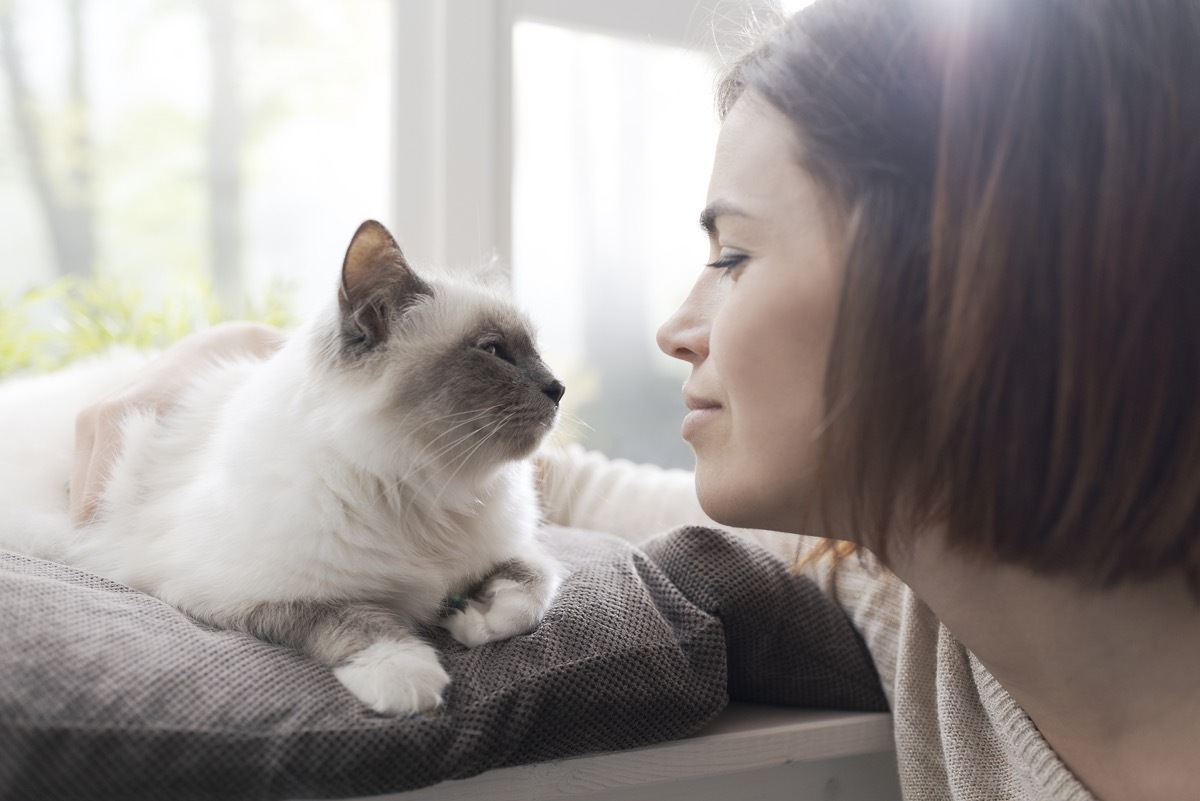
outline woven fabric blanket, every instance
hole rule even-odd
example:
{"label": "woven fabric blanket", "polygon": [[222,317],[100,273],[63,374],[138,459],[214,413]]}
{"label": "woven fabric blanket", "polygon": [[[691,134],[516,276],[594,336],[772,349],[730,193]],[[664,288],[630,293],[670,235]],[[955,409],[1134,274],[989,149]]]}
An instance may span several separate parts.
{"label": "woven fabric blanket", "polygon": [[699,729],[733,699],[854,710],[885,710],[887,704],[868,653],[840,609],[775,557],[731,533],[688,527],[660,536],[639,549],[604,534],[567,529],[547,530],[552,549],[572,571],[542,625],[531,634],[469,650],[440,630],[427,631],[453,680],[439,713],[392,719],[374,714],[349,695],[328,670],[296,652],[239,633],[208,628],[153,597],[61,565],[0,550],[0,799],[18,800],[261,799],[341,798],[404,791],[501,767],[633,747],[686,736]]}

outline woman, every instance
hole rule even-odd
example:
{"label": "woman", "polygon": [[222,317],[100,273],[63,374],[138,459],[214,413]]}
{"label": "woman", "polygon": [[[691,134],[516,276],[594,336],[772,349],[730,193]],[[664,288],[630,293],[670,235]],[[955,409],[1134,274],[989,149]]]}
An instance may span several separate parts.
{"label": "woman", "polygon": [[[855,558],[839,549],[810,555],[803,567],[847,610],[872,652],[892,704],[902,785],[909,798],[1182,799],[1200,788],[1200,392],[1200,159],[1200,4],[1188,0],[1133,4],[1127,0],[819,0],[734,66],[719,92],[723,124],[702,220],[712,253],[689,298],[658,334],[663,351],[690,364],[683,435],[696,452],[695,495],[677,474],[576,454],[546,456],[546,505],[554,521],[628,534],[696,517],[695,500],[719,523],[845,540],[863,547]],[[96,461],[83,455],[78,480],[97,475]],[[93,451],[89,419],[81,419],[81,448]],[[149,374],[141,396],[171,383]],[[245,330],[212,335],[240,342]]]}

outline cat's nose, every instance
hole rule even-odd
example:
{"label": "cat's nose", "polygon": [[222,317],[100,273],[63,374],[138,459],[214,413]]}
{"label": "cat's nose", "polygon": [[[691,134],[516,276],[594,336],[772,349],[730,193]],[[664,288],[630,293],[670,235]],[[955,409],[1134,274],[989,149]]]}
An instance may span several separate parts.
{"label": "cat's nose", "polygon": [[551,401],[557,405],[565,393],[565,387],[559,380],[553,380],[548,384],[544,384],[541,388],[543,392]]}

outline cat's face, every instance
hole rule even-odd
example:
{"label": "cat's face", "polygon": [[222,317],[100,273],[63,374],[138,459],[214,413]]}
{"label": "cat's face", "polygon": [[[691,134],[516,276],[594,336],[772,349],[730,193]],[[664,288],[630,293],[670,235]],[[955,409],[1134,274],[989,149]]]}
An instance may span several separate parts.
{"label": "cat's face", "polygon": [[366,222],[355,235],[344,262],[336,330],[328,332],[329,341],[324,350],[334,382],[338,382],[342,409],[360,421],[349,434],[373,468],[471,478],[495,469],[500,463],[529,457],[554,426],[564,388],[540,358],[530,322],[509,300],[482,282],[465,277],[419,276],[410,268],[392,237],[380,223]]}

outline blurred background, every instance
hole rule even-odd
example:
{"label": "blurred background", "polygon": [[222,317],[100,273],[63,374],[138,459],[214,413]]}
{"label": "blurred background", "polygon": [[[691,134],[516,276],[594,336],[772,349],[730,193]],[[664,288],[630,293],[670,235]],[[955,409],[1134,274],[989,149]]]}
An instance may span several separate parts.
{"label": "blurred background", "polygon": [[413,264],[467,264],[496,258],[510,270],[513,290],[538,325],[545,358],[568,385],[562,439],[635,460],[690,468],[691,452],[678,437],[685,367],[657,351],[653,332],[682,300],[709,253],[698,226],[717,129],[712,90],[722,65],[745,49],[747,29],[771,25],[805,0],[610,0],[602,4],[567,0],[0,0],[0,376],[50,369],[118,342],[154,348],[221,319],[250,317],[286,327],[332,299],[346,245],[360,221],[374,217],[389,226]]}

